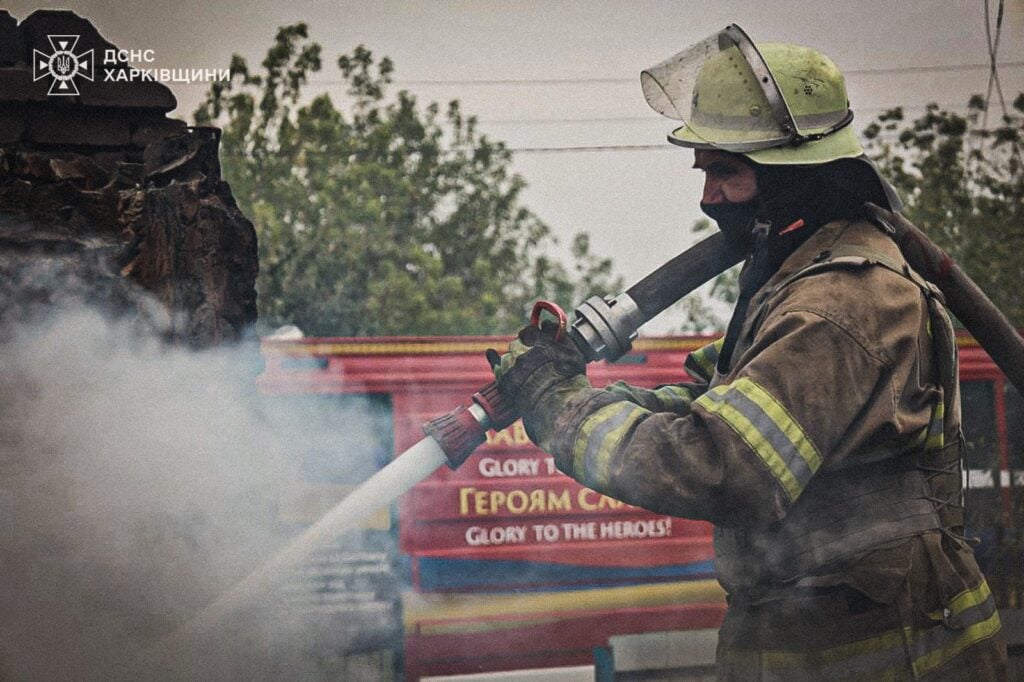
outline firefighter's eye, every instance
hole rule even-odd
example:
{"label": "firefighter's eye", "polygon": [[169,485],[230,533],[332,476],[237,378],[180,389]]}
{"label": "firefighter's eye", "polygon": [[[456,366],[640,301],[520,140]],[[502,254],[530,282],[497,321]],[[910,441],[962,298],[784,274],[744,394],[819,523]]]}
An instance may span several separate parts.
{"label": "firefighter's eye", "polygon": [[719,163],[714,163],[703,169],[705,173],[718,179],[727,179],[737,174],[737,169],[733,166],[729,164]]}

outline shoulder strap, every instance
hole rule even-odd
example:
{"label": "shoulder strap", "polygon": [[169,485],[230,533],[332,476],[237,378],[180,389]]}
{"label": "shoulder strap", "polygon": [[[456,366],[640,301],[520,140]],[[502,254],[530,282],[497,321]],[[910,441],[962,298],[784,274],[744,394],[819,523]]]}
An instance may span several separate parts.
{"label": "shoulder strap", "polygon": [[944,298],[938,289],[909,267],[905,260],[893,258],[862,246],[841,244],[831,249],[822,251],[813,259],[812,263],[795,272],[783,280],[770,291],[769,298],[799,279],[822,272],[842,268],[852,268],[878,265],[885,268],[911,281],[921,289],[927,297],[937,299],[944,304]]}

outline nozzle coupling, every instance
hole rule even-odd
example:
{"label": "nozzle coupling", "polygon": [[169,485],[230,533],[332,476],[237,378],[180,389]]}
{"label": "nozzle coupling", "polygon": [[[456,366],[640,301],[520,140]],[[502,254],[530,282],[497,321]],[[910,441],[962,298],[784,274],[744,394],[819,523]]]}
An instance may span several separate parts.
{"label": "nozzle coupling", "polygon": [[642,313],[637,304],[628,293],[623,293],[614,298],[591,297],[575,310],[575,320],[570,331],[570,338],[589,361],[603,360],[614,361],[630,350],[632,341],[637,335],[637,330],[645,321]]}
{"label": "nozzle coupling", "polygon": [[469,405],[461,405],[450,412],[423,424],[424,432],[435,439],[445,453],[450,469],[456,469],[462,465],[472,452],[486,441],[486,432],[490,429],[500,431],[513,423],[519,417],[500,395],[496,382],[492,382],[473,394]]}

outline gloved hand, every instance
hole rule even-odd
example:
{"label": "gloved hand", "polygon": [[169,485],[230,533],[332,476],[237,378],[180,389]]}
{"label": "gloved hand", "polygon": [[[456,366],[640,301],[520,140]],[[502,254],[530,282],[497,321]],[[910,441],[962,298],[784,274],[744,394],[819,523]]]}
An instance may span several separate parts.
{"label": "gloved hand", "polygon": [[520,413],[528,410],[537,399],[553,385],[571,377],[586,374],[586,359],[570,341],[555,341],[555,326],[546,321],[541,328],[532,325],[523,328],[509,346],[508,352],[500,356],[491,348],[486,353],[502,395],[513,404]]}
{"label": "gloved hand", "polygon": [[509,401],[523,418],[527,433],[533,442],[543,447],[552,434],[555,419],[563,406],[576,392],[591,387],[585,377],[586,359],[570,341],[555,341],[555,325],[545,322],[541,328],[531,325],[522,329],[510,344],[508,352],[501,356],[491,348],[486,353],[497,381],[498,388],[504,398]]}

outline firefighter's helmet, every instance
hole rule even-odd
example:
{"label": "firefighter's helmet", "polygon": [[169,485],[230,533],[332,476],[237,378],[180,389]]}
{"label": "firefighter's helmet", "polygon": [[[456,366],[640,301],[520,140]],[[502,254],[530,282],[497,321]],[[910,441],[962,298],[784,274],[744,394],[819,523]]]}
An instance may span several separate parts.
{"label": "firefighter's helmet", "polygon": [[740,153],[760,164],[820,164],[864,154],[850,123],[853,119],[842,74],[831,59],[815,49],[787,43],[765,43],[757,47],[738,25],[734,24],[640,74],[643,91],[650,106],[663,115],[684,122],[668,136],[670,142],[686,147],[715,149]]}

